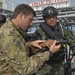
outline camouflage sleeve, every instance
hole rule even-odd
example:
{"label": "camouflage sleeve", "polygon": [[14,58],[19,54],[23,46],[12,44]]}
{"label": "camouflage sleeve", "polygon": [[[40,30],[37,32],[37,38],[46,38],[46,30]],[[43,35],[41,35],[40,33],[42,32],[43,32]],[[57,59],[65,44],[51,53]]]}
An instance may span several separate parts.
{"label": "camouflage sleeve", "polygon": [[31,39],[32,40],[36,40],[40,39],[44,40],[45,38],[44,39],[45,35],[45,34],[42,29],[43,28],[40,28],[36,30]]}
{"label": "camouflage sleeve", "polygon": [[[41,39],[39,40],[45,40],[45,36],[46,36],[41,27],[39,28],[38,28],[32,36],[33,37],[29,40],[33,41]],[[31,47],[31,49],[30,54],[31,52],[30,56],[34,54],[36,53],[34,53],[35,47]]]}
{"label": "camouflage sleeve", "polygon": [[67,40],[69,45],[73,45],[74,47],[75,43],[75,38],[70,31],[65,28],[64,31],[64,35],[66,39]]}
{"label": "camouflage sleeve", "polygon": [[17,35],[12,34],[15,36],[8,35],[10,34],[8,33],[7,32],[8,36],[4,35],[3,35],[1,39],[2,41],[2,45],[1,46],[3,47],[0,47],[3,51],[3,56],[7,64],[15,71],[19,74],[24,75],[28,75],[33,73],[37,71],[39,67],[40,68],[46,60],[48,60],[50,55],[49,52],[39,53],[36,55],[29,57],[28,56],[28,52],[26,47],[27,46],[22,44],[25,44],[21,42],[23,41],[18,38],[20,37],[16,38],[18,37],[14,37]]}

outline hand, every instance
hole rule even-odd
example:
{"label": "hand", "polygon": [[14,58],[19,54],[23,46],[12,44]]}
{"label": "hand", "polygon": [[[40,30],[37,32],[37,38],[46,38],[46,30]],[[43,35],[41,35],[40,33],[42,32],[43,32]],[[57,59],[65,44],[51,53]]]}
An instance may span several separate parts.
{"label": "hand", "polygon": [[[42,48],[48,47],[49,49],[52,44],[53,44],[54,40],[48,40],[39,44]],[[36,48],[33,50],[33,54],[34,52],[35,54],[40,51],[42,50],[38,48]]]}
{"label": "hand", "polygon": [[56,45],[57,41],[55,40],[53,44],[52,44],[50,48],[49,46],[50,51],[53,53],[54,53],[58,52],[61,46],[62,45]]}
{"label": "hand", "polygon": [[53,44],[54,40],[47,40],[47,41],[40,43],[40,45],[43,49],[43,47],[48,47],[48,48]]}
{"label": "hand", "polygon": [[55,40],[47,40],[45,44],[46,47],[50,48],[54,41]]}
{"label": "hand", "polygon": [[38,47],[36,48],[42,49],[42,46],[41,48],[40,43],[46,42],[46,40],[35,40],[37,41],[32,41],[29,45],[29,46]]}

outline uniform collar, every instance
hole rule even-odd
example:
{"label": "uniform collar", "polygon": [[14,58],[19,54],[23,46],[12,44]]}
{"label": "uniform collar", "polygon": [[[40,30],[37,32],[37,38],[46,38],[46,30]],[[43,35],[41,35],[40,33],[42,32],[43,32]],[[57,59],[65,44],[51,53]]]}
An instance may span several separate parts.
{"label": "uniform collar", "polygon": [[27,32],[23,31],[17,27],[16,27],[14,23],[10,20],[12,24],[19,32],[24,38],[26,34],[26,33]]}

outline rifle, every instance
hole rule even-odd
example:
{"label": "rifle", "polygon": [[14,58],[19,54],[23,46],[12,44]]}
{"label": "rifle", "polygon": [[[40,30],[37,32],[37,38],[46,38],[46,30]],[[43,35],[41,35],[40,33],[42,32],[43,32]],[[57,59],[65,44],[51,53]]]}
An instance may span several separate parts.
{"label": "rifle", "polygon": [[61,39],[56,41],[58,41],[56,44],[56,45],[63,44],[61,45],[66,44],[68,43],[67,40],[63,40]]}

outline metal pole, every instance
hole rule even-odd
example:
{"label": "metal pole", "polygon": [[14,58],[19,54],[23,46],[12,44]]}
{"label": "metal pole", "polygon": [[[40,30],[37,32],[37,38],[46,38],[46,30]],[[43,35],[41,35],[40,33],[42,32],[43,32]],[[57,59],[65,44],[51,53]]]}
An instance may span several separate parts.
{"label": "metal pole", "polygon": [[71,64],[70,51],[70,46],[68,45],[66,46],[65,55],[65,62],[64,71],[64,75],[71,75],[72,71],[71,73]]}

